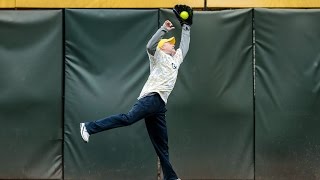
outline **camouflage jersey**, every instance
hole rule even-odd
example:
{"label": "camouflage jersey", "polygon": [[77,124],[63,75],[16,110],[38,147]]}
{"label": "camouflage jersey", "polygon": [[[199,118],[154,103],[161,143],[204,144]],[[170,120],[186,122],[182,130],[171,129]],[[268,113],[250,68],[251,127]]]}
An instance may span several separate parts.
{"label": "camouflage jersey", "polygon": [[159,41],[167,31],[164,27],[161,27],[154,35],[150,40],[147,45],[147,52],[149,57],[150,63],[150,74],[147,81],[144,86],[142,90],[138,99],[140,99],[153,93],[158,93],[161,97],[164,102],[167,103],[168,98],[174,87],[177,78],[179,67],[187,53],[189,48],[190,36],[190,26],[183,25],[182,29],[180,46],[176,51],[175,55],[172,56],[163,52],[160,48],[156,48]]}

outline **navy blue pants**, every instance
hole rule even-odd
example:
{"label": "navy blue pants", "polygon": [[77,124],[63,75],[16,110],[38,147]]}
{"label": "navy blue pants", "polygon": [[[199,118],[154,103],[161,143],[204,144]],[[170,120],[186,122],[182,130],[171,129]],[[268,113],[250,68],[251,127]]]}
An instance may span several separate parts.
{"label": "navy blue pants", "polygon": [[149,96],[143,98],[138,100],[127,114],[119,114],[110,116],[103,119],[91,122],[86,122],[86,127],[89,134],[94,134],[103,131],[111,129],[130,125],[142,119],[145,119],[145,122],[149,136],[151,140],[155,150],[160,160],[165,180],[175,180],[178,178],[171,165],[169,161],[168,143],[168,139],[166,123],[165,116],[166,109],[164,101],[161,99],[160,95],[156,93],[156,94]]}

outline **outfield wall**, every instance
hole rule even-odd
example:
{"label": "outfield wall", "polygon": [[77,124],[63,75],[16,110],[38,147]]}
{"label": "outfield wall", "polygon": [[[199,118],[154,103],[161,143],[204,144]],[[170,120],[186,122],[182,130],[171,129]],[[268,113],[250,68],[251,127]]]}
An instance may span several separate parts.
{"label": "outfield wall", "polygon": [[[166,36],[176,36],[179,45],[181,29],[171,10],[165,9],[59,9],[55,10],[0,10],[0,85],[0,118],[2,123],[0,157],[2,164],[0,168],[0,179],[43,179],[148,180],[157,178],[157,159],[147,134],[143,120],[129,127],[115,129],[92,136],[89,144],[84,144],[79,133],[79,122],[98,119],[108,115],[128,111],[135,101],[148,76],[149,68],[145,45],[165,19],[170,19],[177,28]],[[195,11],[191,35],[190,50],[181,67],[176,86],[169,99],[167,106],[167,120],[171,161],[182,179],[230,179],[293,180],[303,179],[314,180],[319,179],[320,137],[319,131],[320,81],[320,27],[318,22],[320,15],[319,9],[266,9],[259,8],[215,11]]]}

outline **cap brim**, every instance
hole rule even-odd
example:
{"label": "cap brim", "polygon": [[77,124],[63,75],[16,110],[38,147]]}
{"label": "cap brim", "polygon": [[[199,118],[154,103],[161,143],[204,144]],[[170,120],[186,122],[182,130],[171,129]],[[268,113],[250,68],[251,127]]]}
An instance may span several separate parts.
{"label": "cap brim", "polygon": [[170,38],[169,38],[167,42],[169,42],[169,43],[174,45],[176,41],[175,38],[176,37],[172,37]]}

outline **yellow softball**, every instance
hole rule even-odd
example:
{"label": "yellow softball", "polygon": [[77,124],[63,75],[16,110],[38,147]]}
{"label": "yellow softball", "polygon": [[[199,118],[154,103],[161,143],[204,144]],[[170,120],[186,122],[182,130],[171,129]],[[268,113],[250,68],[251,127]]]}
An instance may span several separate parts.
{"label": "yellow softball", "polygon": [[189,15],[187,11],[183,11],[180,13],[180,17],[185,20],[188,19]]}

